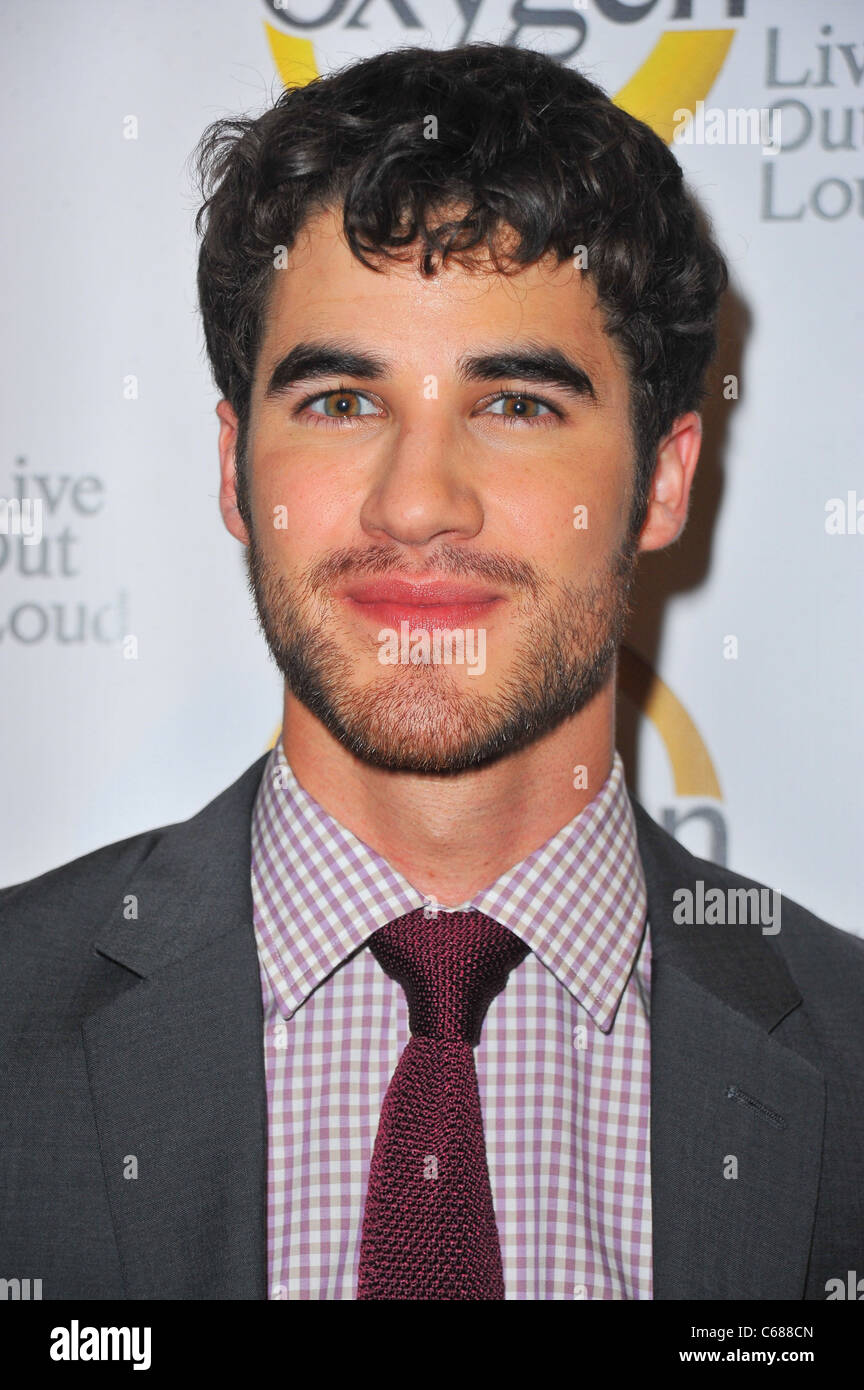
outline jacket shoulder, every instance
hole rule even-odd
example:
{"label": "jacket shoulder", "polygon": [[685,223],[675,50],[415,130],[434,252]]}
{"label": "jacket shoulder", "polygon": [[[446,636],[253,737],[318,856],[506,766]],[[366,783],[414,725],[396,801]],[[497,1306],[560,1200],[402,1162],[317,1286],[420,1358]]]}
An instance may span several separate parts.
{"label": "jacket shoulder", "polygon": [[0,925],[10,921],[21,911],[29,913],[62,908],[65,914],[75,911],[76,904],[86,905],[90,912],[95,905],[94,898],[104,896],[104,890],[119,881],[128,880],[143,864],[166,833],[173,829],[175,825],[167,824],[100,847],[30,879],[0,889]]}
{"label": "jacket shoulder", "polygon": [[726,867],[694,855],[653,819],[635,798],[631,796],[636,820],[640,851],[649,891],[653,888],[655,900],[662,897],[671,905],[671,892],[702,880],[707,887],[778,893],[780,931],[764,938],[784,956],[794,976],[804,975],[813,985],[820,980],[827,986],[838,982],[853,989],[860,1005],[864,979],[864,938],[829,923],[799,903],[760,881],[746,877]]}
{"label": "jacket shoulder", "polygon": [[250,806],[268,755],[261,757],[232,784],[186,821],[169,823],[102,846],[38,876],[0,889],[0,953],[31,954],[42,936],[47,933],[55,949],[64,936],[79,939],[83,928],[95,933],[108,916],[122,914],[124,893],[157,849],[174,841],[201,822],[218,822],[229,805],[233,810],[240,801],[244,810]]}

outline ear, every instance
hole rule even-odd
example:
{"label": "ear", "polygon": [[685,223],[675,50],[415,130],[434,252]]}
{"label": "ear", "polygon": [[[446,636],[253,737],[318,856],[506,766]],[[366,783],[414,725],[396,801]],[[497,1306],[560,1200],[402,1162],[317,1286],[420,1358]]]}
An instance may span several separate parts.
{"label": "ear", "polygon": [[230,534],[246,545],[250,544],[248,532],[237,507],[236,484],[236,452],[239,424],[236,413],[228,401],[223,398],[216,407],[216,413],[220,421],[219,438],[219,449],[221,481],[219,496],[219,504],[224,523]]}
{"label": "ear", "polygon": [[671,544],[681,535],[687,518],[691,487],[700,451],[702,436],[701,417],[694,411],[678,418],[658,446],[657,456],[645,518],[639,539],[639,551],[648,551],[661,549]]}

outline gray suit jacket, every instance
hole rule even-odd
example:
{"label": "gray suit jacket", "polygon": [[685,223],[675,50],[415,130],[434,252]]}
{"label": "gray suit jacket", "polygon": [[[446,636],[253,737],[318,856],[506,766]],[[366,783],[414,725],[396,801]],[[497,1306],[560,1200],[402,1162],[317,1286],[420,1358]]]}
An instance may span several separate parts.
{"label": "gray suit jacket", "polygon": [[[0,894],[0,1278],[41,1279],[43,1299],[266,1299],[266,1110],[261,1001],[250,888],[250,815],[265,758],[191,820],[129,838]],[[648,893],[653,952],[651,1012],[652,1090],[651,1161],[656,1299],[825,1299],[827,1280],[864,1268],[864,942],[827,925],[784,898],[780,934],[764,935],[759,927],[674,926],[673,893],[702,879],[707,887],[753,887],[752,882],[693,857],[634,803]],[[123,916],[129,894],[137,899],[137,920]]]}

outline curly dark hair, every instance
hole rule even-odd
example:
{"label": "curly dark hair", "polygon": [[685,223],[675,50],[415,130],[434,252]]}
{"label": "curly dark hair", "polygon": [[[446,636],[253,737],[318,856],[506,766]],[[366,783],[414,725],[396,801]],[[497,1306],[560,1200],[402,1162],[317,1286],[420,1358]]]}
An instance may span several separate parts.
{"label": "curly dark hair", "polygon": [[[198,289],[207,349],[217,387],[239,417],[238,493],[241,516],[250,524],[244,447],[252,382],[273,278],[275,247],[290,246],[312,213],[341,204],[344,232],[353,254],[372,270],[423,251],[422,273],[434,275],[436,257],[472,268],[485,251],[500,274],[534,263],[551,250],[561,263],[582,245],[609,334],[621,350],[629,372],[636,469],[631,528],[641,528],[659,443],[677,416],[700,405],[705,372],[715,350],[717,303],[728,279],[725,262],[672,154],[648,126],[621,110],[587,77],[536,51],[479,42],[444,50],[415,46],[384,52],[283,92],[263,115],[215,121],[203,134],[194,156],[203,201],[194,223],[201,238]],[[428,117],[437,117],[437,138],[426,138]],[[506,255],[500,248],[504,229],[510,229]]]}

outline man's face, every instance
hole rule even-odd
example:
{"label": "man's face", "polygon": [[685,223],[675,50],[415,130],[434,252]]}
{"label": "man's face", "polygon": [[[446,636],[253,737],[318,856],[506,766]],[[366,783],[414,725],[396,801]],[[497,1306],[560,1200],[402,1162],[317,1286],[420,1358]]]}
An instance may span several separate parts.
{"label": "man's face", "polygon": [[[627,532],[635,469],[626,370],[604,329],[593,289],[570,263],[548,260],[509,276],[448,266],[423,279],[416,262],[370,271],[348,251],[337,215],[327,212],[309,222],[275,281],[253,386],[246,451],[250,504],[249,569],[262,627],[289,688],[355,755],[382,768],[439,773],[458,772],[507,753],[578,713],[609,679],[626,615],[636,549]],[[316,354],[341,354],[341,370]]]}

